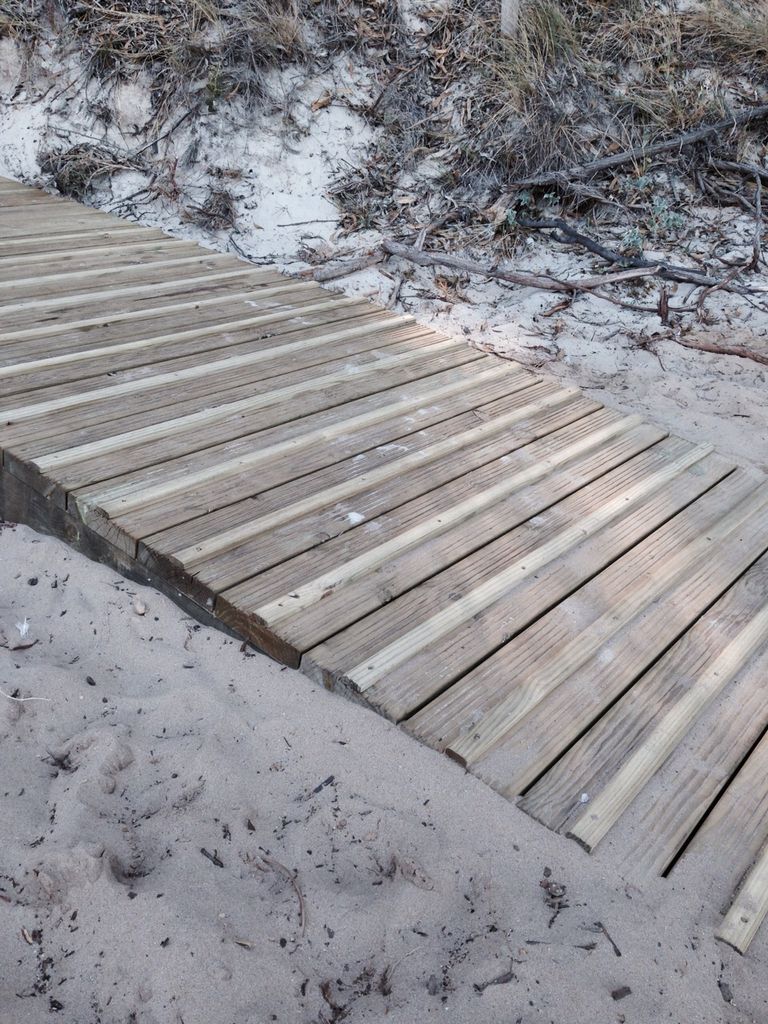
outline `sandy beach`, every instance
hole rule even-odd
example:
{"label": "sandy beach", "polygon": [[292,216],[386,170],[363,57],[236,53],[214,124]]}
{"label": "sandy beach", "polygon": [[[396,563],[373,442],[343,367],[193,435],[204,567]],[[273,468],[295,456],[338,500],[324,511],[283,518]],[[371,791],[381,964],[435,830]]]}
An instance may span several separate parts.
{"label": "sandy beach", "polygon": [[745,959],[714,941],[719,910],[683,884],[663,880],[643,891],[626,884],[610,865],[545,829],[449,761],[376,716],[187,617],[167,599],[22,526],[4,525],[0,534],[2,652],[0,656],[0,757],[4,804],[1,839],[0,1022],[26,1024],[58,1019],[77,1024],[252,1024],[273,1021],[319,1024],[331,1021],[572,1022],[714,1024],[767,1020],[768,937],[760,935]]}

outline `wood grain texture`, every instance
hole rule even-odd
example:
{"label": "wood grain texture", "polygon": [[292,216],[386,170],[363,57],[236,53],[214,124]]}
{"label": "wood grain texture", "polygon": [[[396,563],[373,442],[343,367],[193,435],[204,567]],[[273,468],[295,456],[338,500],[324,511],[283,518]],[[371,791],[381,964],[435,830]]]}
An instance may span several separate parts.
{"label": "wood grain texture", "polygon": [[88,554],[155,585],[205,620],[222,624],[325,685],[347,692],[459,761],[538,820],[615,859],[630,879],[668,872],[721,902],[725,916],[717,935],[743,953],[766,915],[768,879],[768,708],[764,686],[768,642],[768,486],[761,475],[735,468],[707,448],[677,438],[413,320],[238,259],[0,178],[0,514],[62,536]]}

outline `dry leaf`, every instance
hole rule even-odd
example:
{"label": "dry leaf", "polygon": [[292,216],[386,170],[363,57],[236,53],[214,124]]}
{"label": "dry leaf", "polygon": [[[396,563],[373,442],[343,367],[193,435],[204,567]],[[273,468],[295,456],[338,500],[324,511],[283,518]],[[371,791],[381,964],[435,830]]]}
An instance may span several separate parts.
{"label": "dry leaf", "polygon": [[327,90],[323,95],[317,98],[311,105],[311,109],[315,112],[328,107],[331,104],[333,97]]}

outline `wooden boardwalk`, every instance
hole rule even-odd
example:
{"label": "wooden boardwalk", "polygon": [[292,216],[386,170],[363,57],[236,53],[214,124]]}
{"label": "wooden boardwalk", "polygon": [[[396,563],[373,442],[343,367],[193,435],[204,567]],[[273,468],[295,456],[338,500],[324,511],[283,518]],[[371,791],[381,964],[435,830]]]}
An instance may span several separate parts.
{"label": "wooden boardwalk", "polygon": [[681,440],[415,322],[378,308],[0,179],[0,512],[65,537],[92,556],[139,575],[323,683],[353,695],[464,765],[539,820],[593,850],[601,844],[629,879],[688,872],[713,909],[733,903],[721,926],[721,938],[744,952],[768,908],[768,487],[756,473],[732,466],[708,447]]}

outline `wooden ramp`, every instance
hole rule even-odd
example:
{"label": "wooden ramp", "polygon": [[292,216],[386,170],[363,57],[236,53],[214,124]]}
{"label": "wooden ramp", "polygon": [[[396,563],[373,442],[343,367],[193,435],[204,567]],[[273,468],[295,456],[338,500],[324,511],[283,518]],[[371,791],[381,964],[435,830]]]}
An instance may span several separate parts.
{"label": "wooden ramp", "polygon": [[719,934],[744,952],[768,907],[768,487],[756,473],[732,466],[708,447],[683,441],[417,323],[377,308],[27,188],[0,179],[0,512],[66,538],[88,553],[145,578],[330,687],[345,690],[457,760],[536,818],[593,850],[601,843],[631,879],[688,872],[715,915],[732,902]]}

